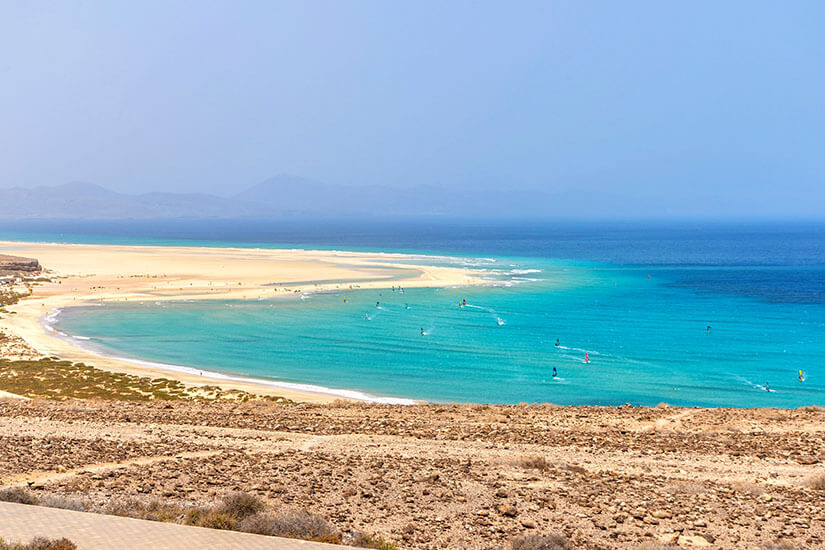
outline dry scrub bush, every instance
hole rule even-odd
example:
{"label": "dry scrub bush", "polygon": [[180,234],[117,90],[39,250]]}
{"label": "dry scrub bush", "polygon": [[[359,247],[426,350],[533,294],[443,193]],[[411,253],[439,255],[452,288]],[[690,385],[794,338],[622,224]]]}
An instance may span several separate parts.
{"label": "dry scrub bush", "polygon": [[249,493],[237,492],[227,494],[216,507],[215,511],[219,513],[225,514],[239,521],[262,511],[266,508],[266,504],[261,498]]}
{"label": "dry scrub bush", "polygon": [[220,502],[208,508],[192,508],[186,511],[184,518],[185,524],[216,529],[229,530],[236,530],[241,521],[262,511],[266,508],[266,503],[257,496],[242,492],[233,492],[224,496]]}
{"label": "dry scrub bush", "polygon": [[807,485],[814,490],[825,491],[825,471],[814,476],[807,480]]}
{"label": "dry scrub bush", "polygon": [[742,494],[748,494],[752,496],[759,496],[765,493],[765,489],[757,484],[743,481],[738,481],[731,485],[732,489],[737,493]]}
{"label": "dry scrub bush", "polygon": [[32,505],[38,505],[46,507],[64,509],[78,511],[86,511],[88,508],[84,501],[80,499],[65,496],[46,493],[41,495],[38,495],[27,489],[20,487],[10,487],[12,488],[0,489],[0,501]]}
{"label": "dry scrub bush", "polygon": [[202,527],[221,530],[235,530],[237,526],[237,520],[228,514],[215,511],[207,511],[198,518],[197,525]]}
{"label": "dry scrub bush", "polygon": [[521,458],[518,463],[519,466],[525,469],[533,469],[538,470],[543,472],[547,471],[551,468],[551,464],[542,456],[527,456]]}
{"label": "dry scrub bush", "polygon": [[0,501],[14,503],[30,505],[36,505],[40,502],[35,494],[25,488],[19,487],[12,487],[8,488],[0,489]]}
{"label": "dry scrub bush", "polygon": [[698,482],[679,482],[677,483],[666,487],[666,491],[670,493],[677,494],[691,495],[706,494],[708,489]]}
{"label": "dry scrub bush", "polygon": [[40,496],[38,505],[52,508],[56,508],[77,511],[86,511],[88,508],[87,504],[81,499],[60,495],[46,493]]}
{"label": "dry scrub bush", "polygon": [[566,464],[562,466],[564,470],[579,474],[583,474],[587,473],[587,470],[581,466],[569,464]]}
{"label": "dry scrub bush", "polygon": [[58,539],[48,539],[41,537],[37,537],[27,544],[13,544],[7,543],[0,539],[0,550],[77,550],[77,546],[69,540],[64,538]]}
{"label": "dry scrub bush", "polygon": [[257,534],[277,536],[337,544],[342,541],[342,533],[321,517],[303,510],[276,513],[272,512],[260,512],[248,517],[240,523],[240,530]]}
{"label": "dry scrub bush", "polygon": [[129,497],[121,497],[110,500],[100,511],[104,514],[165,522],[170,522],[175,521],[183,516],[183,511],[180,507],[163,502],[155,497],[148,500],[141,500]]}
{"label": "dry scrub bush", "polygon": [[557,534],[541,535],[530,534],[521,536],[515,539],[511,543],[511,550],[571,550],[574,548],[568,540],[562,536]]}
{"label": "dry scrub bush", "polygon": [[388,541],[377,535],[367,535],[363,533],[358,533],[349,544],[352,546],[377,550],[398,550],[398,546],[395,543]]}

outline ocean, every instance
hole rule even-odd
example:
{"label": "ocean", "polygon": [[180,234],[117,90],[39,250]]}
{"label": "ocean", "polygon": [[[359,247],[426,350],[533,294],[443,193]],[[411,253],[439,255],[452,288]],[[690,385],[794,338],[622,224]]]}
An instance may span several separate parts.
{"label": "ocean", "polygon": [[591,223],[501,222],[494,224],[434,221],[370,222],[111,222],[0,224],[0,240],[137,244],[324,248],[437,254],[439,264],[469,266],[491,282],[486,287],[354,291],[306,294],[288,300],[156,303],[67,308],[56,319],[56,328],[109,355],[368,394],[389,398],[452,402],[656,405],[661,402],[687,406],[778,407],[825,405],[825,223]]}

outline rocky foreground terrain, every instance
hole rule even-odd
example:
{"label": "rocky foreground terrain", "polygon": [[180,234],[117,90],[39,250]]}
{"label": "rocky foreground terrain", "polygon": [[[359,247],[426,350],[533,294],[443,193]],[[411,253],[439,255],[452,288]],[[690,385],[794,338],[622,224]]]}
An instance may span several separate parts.
{"label": "rocky foreground terrain", "polygon": [[155,499],[179,505],[205,505],[232,491],[244,491],[265,499],[273,508],[303,509],[323,517],[342,532],[372,533],[403,548],[504,549],[525,533],[561,535],[571,548],[825,548],[825,410],[814,408],[794,410],[720,410],[668,408],[445,405],[395,406],[349,404],[315,405],[256,403],[0,399],[0,482],[3,487],[28,487],[33,494],[105,504],[121,498]]}

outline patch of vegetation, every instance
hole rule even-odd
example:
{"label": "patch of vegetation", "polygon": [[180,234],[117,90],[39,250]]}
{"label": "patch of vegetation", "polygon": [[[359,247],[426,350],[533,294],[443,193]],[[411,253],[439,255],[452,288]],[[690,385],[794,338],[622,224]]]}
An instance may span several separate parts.
{"label": "patch of vegetation", "polygon": [[521,536],[515,539],[511,543],[511,550],[572,550],[573,546],[566,538],[558,534],[540,535],[531,534]]}
{"label": "patch of vegetation", "polygon": [[[198,516],[198,521],[194,524],[202,527],[223,530],[236,530],[237,526],[237,521],[230,515],[212,510]],[[188,513],[186,517],[191,517]]]}
{"label": "patch of vegetation", "polygon": [[0,307],[16,304],[18,302],[22,295],[16,292],[8,290],[0,290]]}
{"label": "patch of vegetation", "polygon": [[154,379],[127,374],[107,371],[80,363],[74,363],[54,358],[44,358],[36,360],[20,360],[12,361],[0,359],[0,390],[28,397],[40,397],[57,400],[78,399],[93,399],[139,401],[160,400],[187,400],[204,401],[222,399],[230,399],[234,401],[265,400],[287,403],[283,398],[256,395],[240,391],[224,392],[215,387],[189,388],[179,381],[163,378]]}
{"label": "patch of vegetation", "polygon": [[260,512],[245,519],[240,525],[240,530],[258,534],[300,539],[335,544],[340,544],[342,540],[341,532],[320,516],[311,513],[304,510],[289,510],[276,512]]}
{"label": "patch of vegetation", "polygon": [[[265,535],[285,537],[338,544],[342,541],[342,533],[322,517],[303,510],[269,510],[266,502],[252,493],[234,492],[226,495],[217,503],[204,507],[185,507],[156,498],[143,499],[131,497],[112,498],[103,508],[94,507],[88,500],[86,507],[79,501],[64,502],[60,499],[55,499],[63,507],[118,516],[157,521],[178,523],[222,530],[236,530]],[[53,501],[46,495],[40,496],[26,488],[11,488],[0,491],[0,500],[28,504],[48,505]],[[384,546],[364,546],[381,550],[396,550],[395,546],[380,539]]]}
{"label": "patch of vegetation", "polygon": [[79,499],[59,495],[47,494],[39,495],[29,490],[22,487],[9,487],[0,489],[0,501],[21,504],[34,505],[79,511],[86,511],[87,507],[83,501]]}
{"label": "patch of vegetation", "polygon": [[35,505],[39,503],[39,500],[35,494],[21,487],[12,487],[0,489],[0,501],[20,504]]}
{"label": "patch of vegetation", "polygon": [[266,503],[259,497],[250,493],[238,492],[232,492],[225,496],[217,506],[215,511],[219,513],[225,514],[239,521],[243,520],[250,516],[263,511],[266,507]]}
{"label": "patch of vegetation", "polygon": [[372,549],[377,550],[398,550],[397,544],[386,540],[377,535],[367,535],[359,532],[354,538],[350,544],[355,547]]}
{"label": "patch of vegetation", "polygon": [[[74,499],[48,494],[40,495],[26,488],[17,487],[0,489],[0,501],[47,506],[155,521],[183,524],[215,529],[241,531],[264,535],[286,537],[326,543],[341,544],[342,532],[320,516],[301,509],[271,510],[265,501],[253,494],[238,492],[229,493],[217,503],[204,507],[188,507],[155,498],[117,497],[110,499],[105,506],[97,507],[88,499]],[[361,547],[382,550],[397,550],[397,545],[377,537],[361,537]],[[69,550],[74,547],[54,547],[54,550]],[[23,547],[11,546],[13,550],[23,549],[30,550],[28,546]],[[31,547],[31,550],[39,550],[41,547]],[[0,550],[8,550],[1,545]],[[53,547],[42,547],[47,550]]]}
{"label": "patch of vegetation", "polygon": [[66,538],[56,539],[49,539],[41,537],[37,537],[27,544],[18,543],[14,544],[7,543],[0,539],[0,550],[77,550],[77,546],[72,542]]}
{"label": "patch of vegetation", "polygon": [[564,464],[562,467],[563,470],[569,471],[578,474],[586,474],[587,472],[588,471],[584,468],[580,466],[571,464]]}
{"label": "patch of vegetation", "polygon": [[111,498],[106,505],[100,511],[104,514],[163,522],[172,522],[179,521],[184,515],[184,511],[178,506],[167,503],[157,498],[151,498],[147,500],[130,497]]}
{"label": "patch of vegetation", "polygon": [[825,491],[825,472],[822,472],[808,479],[807,483],[809,487],[815,490],[821,491]]}
{"label": "patch of vegetation", "polygon": [[765,489],[762,487],[754,483],[743,481],[737,481],[732,483],[731,488],[737,493],[742,494],[746,494],[755,497],[759,496],[765,493]]}
{"label": "patch of vegetation", "polygon": [[521,458],[518,462],[519,466],[525,469],[533,469],[538,470],[543,472],[547,471],[551,469],[551,464],[542,456],[526,456]]}

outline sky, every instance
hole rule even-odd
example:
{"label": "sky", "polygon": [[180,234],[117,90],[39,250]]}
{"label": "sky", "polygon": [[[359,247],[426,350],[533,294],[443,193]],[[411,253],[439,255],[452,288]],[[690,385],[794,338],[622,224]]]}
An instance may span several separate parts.
{"label": "sky", "polygon": [[400,188],[423,184],[459,190],[540,190],[546,193],[617,196],[617,209],[644,196],[654,210],[658,200],[693,211],[712,201],[727,201],[733,214],[825,216],[825,2],[700,1],[696,2],[519,1],[515,2],[197,1],[0,2],[0,187],[53,185],[74,181],[94,182],[120,192],[173,191],[227,195],[281,173],[342,185],[379,185]]}

